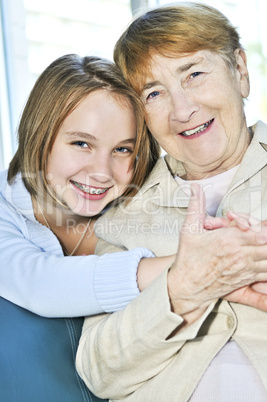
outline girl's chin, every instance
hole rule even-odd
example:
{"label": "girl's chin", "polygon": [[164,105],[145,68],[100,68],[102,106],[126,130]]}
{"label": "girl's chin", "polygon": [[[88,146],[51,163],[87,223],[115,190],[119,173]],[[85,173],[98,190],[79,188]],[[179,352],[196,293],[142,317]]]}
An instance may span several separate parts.
{"label": "girl's chin", "polygon": [[71,209],[71,213],[73,216],[80,217],[88,218],[97,216],[97,215],[101,214],[101,213],[105,208],[107,204],[105,204],[100,206],[98,207],[100,208],[77,208]]}
{"label": "girl's chin", "polygon": [[98,210],[92,210],[85,209],[81,210],[72,210],[70,214],[70,219],[71,217],[82,218],[88,218],[93,217],[100,214],[99,213],[103,210],[102,209]]}
{"label": "girl's chin", "polygon": [[85,200],[80,198],[77,200],[76,196],[74,199],[67,201],[66,199],[65,202],[68,206],[70,216],[72,215],[78,217],[78,216],[83,217],[93,217],[100,214],[109,204],[113,202],[115,198],[114,198],[109,195],[110,196],[101,199],[87,200]]}

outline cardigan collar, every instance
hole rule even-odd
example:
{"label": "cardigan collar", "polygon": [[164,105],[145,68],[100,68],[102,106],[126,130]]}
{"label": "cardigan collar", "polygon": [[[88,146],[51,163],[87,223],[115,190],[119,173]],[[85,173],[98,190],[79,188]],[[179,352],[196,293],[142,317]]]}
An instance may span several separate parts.
{"label": "cardigan collar", "polygon": [[[267,163],[267,125],[260,120],[259,122],[250,128],[253,134],[251,142],[242,160],[239,168],[230,186],[229,191],[235,188],[246,181],[263,168]],[[253,164],[251,163],[253,160]]]}
{"label": "cardigan collar", "polygon": [[[182,188],[175,180],[175,176],[182,176],[186,173],[182,163],[169,155],[165,155],[159,159],[149,177],[136,196],[137,199],[149,190],[153,192],[153,196],[150,198],[152,202],[158,205],[170,207],[177,207],[184,208],[188,206],[189,198],[184,192]],[[251,142],[236,173],[230,186],[229,191],[232,190],[247,180],[264,167],[267,163],[267,125],[260,120],[258,123],[251,127],[253,137]]]}

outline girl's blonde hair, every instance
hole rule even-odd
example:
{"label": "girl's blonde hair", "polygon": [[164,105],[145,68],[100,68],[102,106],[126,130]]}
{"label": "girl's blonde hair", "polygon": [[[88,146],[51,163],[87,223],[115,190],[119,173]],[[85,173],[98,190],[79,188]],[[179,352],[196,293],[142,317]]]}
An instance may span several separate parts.
{"label": "girl's blonde hair", "polygon": [[133,108],[137,120],[136,146],[132,157],[133,179],[125,195],[133,196],[149,174],[159,156],[159,146],[150,134],[148,136],[144,120],[142,103],[132,88],[126,83],[119,69],[113,62],[97,57],[81,57],[73,53],[59,58],[49,65],[37,80],[30,94],[22,115],[18,129],[18,149],[10,164],[8,172],[8,181],[11,182],[18,172],[21,172],[24,183],[30,194],[36,198],[38,193],[43,192],[45,198],[49,196],[55,201],[60,202],[51,189],[46,177],[48,156],[51,150],[57,134],[64,120],[87,95],[97,90],[105,89],[119,101],[125,102],[125,106]]}

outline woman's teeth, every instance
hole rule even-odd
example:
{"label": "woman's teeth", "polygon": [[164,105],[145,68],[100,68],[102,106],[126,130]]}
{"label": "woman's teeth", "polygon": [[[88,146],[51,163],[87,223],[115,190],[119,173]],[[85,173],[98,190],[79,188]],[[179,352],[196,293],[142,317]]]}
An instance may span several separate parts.
{"label": "woman's teeth", "polygon": [[197,128],[191,130],[187,130],[181,133],[181,135],[185,136],[189,136],[199,133],[203,131],[212,123],[213,119],[209,121],[202,125],[197,127]]}
{"label": "woman's teeth", "polygon": [[86,186],[74,181],[73,183],[74,183],[76,187],[80,189],[84,192],[90,194],[102,194],[108,190],[109,189],[99,189],[86,187]]}

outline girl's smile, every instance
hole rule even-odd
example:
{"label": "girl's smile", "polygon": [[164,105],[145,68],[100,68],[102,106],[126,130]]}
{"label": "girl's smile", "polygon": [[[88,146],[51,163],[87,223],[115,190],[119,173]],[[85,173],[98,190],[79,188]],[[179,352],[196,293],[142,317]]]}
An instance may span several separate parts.
{"label": "girl's smile", "polygon": [[131,180],[133,172],[131,168],[132,156],[136,139],[136,122],[133,110],[122,96],[114,95],[106,90],[98,90],[88,94],[67,117],[60,128],[48,159],[47,177],[51,186],[61,200],[69,209],[66,213],[75,215],[79,217],[96,216],[112,201],[123,194]]}
{"label": "girl's smile", "polygon": [[75,189],[78,189],[79,194],[87,199],[96,200],[102,199],[106,194],[111,187],[104,188],[100,188],[89,186],[73,181],[71,181],[71,183]]}

